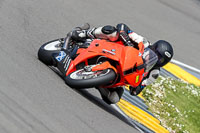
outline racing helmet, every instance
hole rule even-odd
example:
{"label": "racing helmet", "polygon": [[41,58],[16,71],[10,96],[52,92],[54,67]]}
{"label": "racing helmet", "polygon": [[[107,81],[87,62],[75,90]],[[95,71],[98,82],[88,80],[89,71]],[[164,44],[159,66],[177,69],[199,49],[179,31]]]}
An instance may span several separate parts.
{"label": "racing helmet", "polygon": [[172,59],[173,55],[173,49],[170,43],[166,41],[162,40],[160,40],[154,43],[154,44],[150,46],[150,49],[154,51],[158,57],[158,60],[156,64],[155,63],[155,67],[161,67],[165,65]]}

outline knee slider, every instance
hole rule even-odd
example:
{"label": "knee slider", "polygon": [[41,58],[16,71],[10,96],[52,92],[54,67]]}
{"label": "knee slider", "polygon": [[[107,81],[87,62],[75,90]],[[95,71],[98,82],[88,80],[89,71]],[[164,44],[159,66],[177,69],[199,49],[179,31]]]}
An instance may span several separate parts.
{"label": "knee slider", "polygon": [[117,29],[115,27],[108,25],[106,27],[105,25],[102,29],[102,32],[105,34],[111,34],[117,31]]}

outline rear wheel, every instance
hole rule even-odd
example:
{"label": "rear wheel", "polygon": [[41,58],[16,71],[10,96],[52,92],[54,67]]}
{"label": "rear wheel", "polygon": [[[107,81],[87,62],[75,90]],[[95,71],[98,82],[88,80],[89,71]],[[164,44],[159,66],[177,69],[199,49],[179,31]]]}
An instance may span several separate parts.
{"label": "rear wheel", "polygon": [[106,85],[110,83],[114,80],[116,76],[115,72],[111,69],[107,69],[99,71],[94,71],[96,72],[90,71],[89,72],[84,69],[80,69],[80,70],[75,71],[70,74],[67,77],[66,75],[65,81],[70,87],[79,89],[84,88],[90,88],[99,86]]}
{"label": "rear wheel", "polygon": [[55,54],[59,53],[61,49],[62,45],[62,41],[60,41],[64,39],[62,37],[61,39],[57,39],[46,43],[41,46],[38,52],[38,56],[39,60],[43,62],[44,64],[49,65],[53,65],[53,60],[52,55]]}

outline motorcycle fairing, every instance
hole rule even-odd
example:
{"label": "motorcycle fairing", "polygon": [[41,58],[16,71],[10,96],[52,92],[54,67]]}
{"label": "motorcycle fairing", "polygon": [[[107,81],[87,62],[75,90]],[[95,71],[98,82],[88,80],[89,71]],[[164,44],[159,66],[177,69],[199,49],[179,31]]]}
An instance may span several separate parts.
{"label": "motorcycle fairing", "polygon": [[[94,40],[93,40],[89,47],[86,49],[79,49],[77,53],[78,54],[80,54],[73,60],[72,60],[70,65],[66,73],[66,76],[72,72],[76,70],[76,66],[81,63],[83,63],[88,66],[88,59],[90,59],[99,56],[103,56],[107,58],[115,61],[119,63],[117,66],[117,72],[120,76],[121,74],[121,79],[119,83],[115,85],[122,85],[126,84],[123,82],[126,82],[134,87],[138,86],[143,78],[144,68],[137,69],[140,68],[138,67],[143,65],[143,62],[141,54],[143,54],[143,48],[141,44],[140,47],[141,50],[138,50],[132,47],[118,44],[115,42],[110,42],[106,40],[100,40],[96,39]],[[125,73],[128,71],[130,73]]]}

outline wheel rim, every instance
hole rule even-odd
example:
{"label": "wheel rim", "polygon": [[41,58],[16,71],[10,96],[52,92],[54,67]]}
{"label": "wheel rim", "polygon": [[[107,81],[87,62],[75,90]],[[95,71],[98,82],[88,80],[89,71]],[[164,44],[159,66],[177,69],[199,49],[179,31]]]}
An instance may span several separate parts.
{"label": "wheel rim", "polygon": [[45,45],[44,49],[50,51],[61,50],[61,42],[59,40],[51,42],[46,45]]}
{"label": "wheel rim", "polygon": [[92,72],[94,71],[87,72],[83,69],[79,69],[81,70],[78,70],[74,72],[70,75],[70,78],[78,80],[78,79],[81,80],[86,79],[90,79],[98,77],[105,75],[110,72],[110,69],[108,69],[100,71],[96,71]]}

